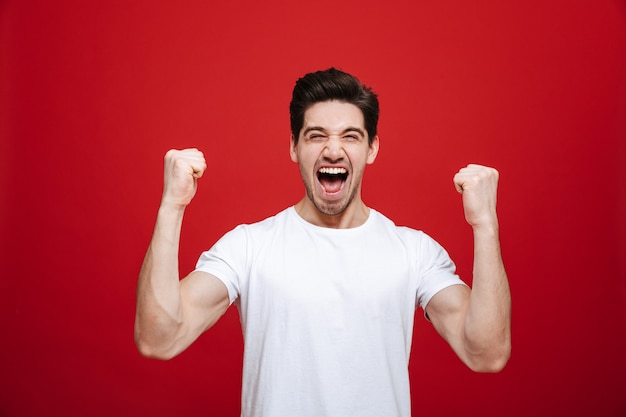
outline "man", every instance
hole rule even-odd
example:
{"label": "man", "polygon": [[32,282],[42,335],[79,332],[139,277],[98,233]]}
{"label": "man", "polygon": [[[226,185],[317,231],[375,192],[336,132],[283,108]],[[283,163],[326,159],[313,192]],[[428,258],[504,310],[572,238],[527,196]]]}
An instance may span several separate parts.
{"label": "man", "polygon": [[245,342],[242,396],[242,416],[410,416],[408,365],[415,307],[423,306],[427,317],[464,363],[475,371],[496,372],[503,368],[510,354],[510,292],[500,253],[496,210],[497,170],[475,164],[459,170],[453,181],[462,196],[465,215],[474,232],[474,273],[472,290],[456,276],[454,265],[442,247],[424,233],[396,225],[361,201],[361,182],[365,166],[375,161],[380,143],[377,135],[378,103],[376,95],[352,76],[334,69],[308,74],[296,82],[291,103],[291,159],[298,164],[307,194],[297,204],[260,223],[238,226],[202,255],[195,271],[179,282],[178,269],[178,246],[183,215],[207,166],[202,153],[194,149],[166,153],[164,190],[154,233],[139,277],[135,337],[141,354],[166,360],[180,353],[220,318],[232,302],[239,308]]}

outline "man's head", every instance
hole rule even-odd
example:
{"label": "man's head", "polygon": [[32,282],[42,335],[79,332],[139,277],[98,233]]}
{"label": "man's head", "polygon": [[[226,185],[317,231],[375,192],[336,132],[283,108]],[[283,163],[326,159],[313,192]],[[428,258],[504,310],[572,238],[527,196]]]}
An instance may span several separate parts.
{"label": "man's head", "polygon": [[378,102],[375,94],[350,75],[332,68],[324,71],[308,74],[297,81],[290,108],[292,133],[290,144],[290,154],[292,161],[298,163],[307,196],[295,208],[305,220],[314,224],[329,227],[355,227],[367,219],[367,209],[361,199],[361,183],[366,165],[373,163],[378,153],[379,143],[376,127],[378,116]]}
{"label": "man's head", "polygon": [[291,130],[296,144],[297,144],[304,120],[304,115],[307,109],[313,105],[320,102],[335,100],[352,104],[358,107],[363,115],[370,145],[377,133],[377,126],[379,114],[379,106],[376,94],[368,87],[362,84],[358,79],[351,75],[331,67],[330,69],[307,74],[298,80],[294,88],[290,105]]}

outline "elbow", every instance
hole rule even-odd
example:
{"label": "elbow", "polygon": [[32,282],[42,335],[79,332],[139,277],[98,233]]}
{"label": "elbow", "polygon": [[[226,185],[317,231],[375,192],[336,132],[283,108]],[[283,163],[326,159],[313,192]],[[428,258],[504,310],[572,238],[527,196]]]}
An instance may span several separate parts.
{"label": "elbow", "polygon": [[479,361],[470,365],[470,369],[475,372],[480,373],[498,373],[502,371],[505,367],[508,361],[509,357],[502,356],[502,357],[495,358],[488,360]]}
{"label": "elbow", "polygon": [[144,357],[149,359],[153,359],[165,361],[170,359],[175,355],[170,355],[163,351],[158,349],[151,345],[140,341],[136,341],[136,346],[140,355]]}
{"label": "elbow", "polygon": [[161,343],[157,343],[151,340],[143,334],[140,330],[136,329],[135,331],[134,338],[135,344],[140,355],[146,358],[165,361],[171,359],[176,356],[177,352],[172,349],[168,349]]}
{"label": "elbow", "polygon": [[135,318],[134,329],[134,339],[137,350],[144,357],[163,361],[171,359],[178,355],[182,350],[180,343],[181,323],[167,316],[154,314],[142,314],[138,311]]}
{"label": "elbow", "polygon": [[499,373],[504,369],[511,356],[511,336],[510,327],[508,326],[498,332],[491,331],[489,332],[482,332],[479,336],[470,338],[467,333],[464,346],[465,348],[464,362],[472,371],[482,373]]}
{"label": "elbow", "polygon": [[483,373],[499,373],[504,369],[510,358],[511,354],[511,348],[509,343],[507,345],[481,355],[475,357],[471,360],[467,362],[468,367],[474,372]]}

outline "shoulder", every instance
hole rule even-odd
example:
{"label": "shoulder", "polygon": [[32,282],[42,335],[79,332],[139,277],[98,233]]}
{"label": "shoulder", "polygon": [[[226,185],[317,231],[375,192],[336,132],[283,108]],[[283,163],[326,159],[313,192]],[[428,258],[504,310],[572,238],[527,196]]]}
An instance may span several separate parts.
{"label": "shoulder", "polygon": [[[284,218],[288,213],[287,209],[275,215],[254,223],[246,223],[240,224],[224,234],[208,251],[203,252],[197,264],[197,268],[211,264],[246,265],[266,246],[267,242],[272,241],[277,234],[283,228],[275,226],[285,222]],[[210,272],[216,275],[221,276],[220,274],[212,270]]]}
{"label": "shoulder", "polygon": [[402,240],[414,240],[418,241],[424,239],[430,239],[430,237],[420,230],[408,226],[398,225],[391,219],[379,212],[371,208],[370,220],[375,228],[395,235]]}
{"label": "shoulder", "polygon": [[274,215],[253,223],[247,223],[238,225],[234,230],[240,230],[244,231],[248,233],[262,233],[275,230],[278,226],[279,227],[283,226],[289,223],[292,216],[291,212],[293,208],[289,206],[289,208],[283,210]]}
{"label": "shoulder", "polygon": [[274,234],[287,228],[291,217],[290,212],[290,207],[276,214],[259,221],[251,223],[243,223],[238,225],[226,233],[219,241],[237,241],[243,243],[240,241],[253,241],[259,239],[265,239],[269,235]]}
{"label": "shoulder", "polygon": [[398,225],[393,221],[378,211],[371,209],[372,221],[378,232],[381,232],[393,235],[402,242],[406,246],[428,258],[440,256],[442,255],[447,256],[446,252],[442,245],[430,235],[422,230],[403,225]]}

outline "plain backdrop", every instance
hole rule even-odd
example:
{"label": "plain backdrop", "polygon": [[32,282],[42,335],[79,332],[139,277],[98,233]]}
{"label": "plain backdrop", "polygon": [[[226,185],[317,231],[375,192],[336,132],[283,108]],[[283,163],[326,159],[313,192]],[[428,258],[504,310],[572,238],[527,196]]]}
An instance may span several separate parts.
{"label": "plain backdrop", "polygon": [[622,0],[538,1],[266,1],[6,1],[0,1],[0,416],[238,416],[240,398],[242,339],[236,307],[182,355],[166,363],[140,357],[133,343],[135,284],[152,229],[161,193],[163,156],[169,148],[198,147],[206,153],[209,167],[184,221],[180,259],[181,274],[191,271],[200,253],[237,224],[261,220],[294,203],[304,195],[296,164],[290,162],[288,107],[293,83],[304,73],[334,66],[354,74],[380,94],[380,157],[366,172],[363,192],[366,203],[401,224],[427,231],[449,250],[463,279],[471,284],[472,236],[451,178],[458,169],[472,162],[495,166],[501,173],[499,208],[503,253],[513,294],[513,353],[507,368],[499,374],[475,374],[464,367],[418,311],[410,367],[414,416],[626,416],[626,6]]}

